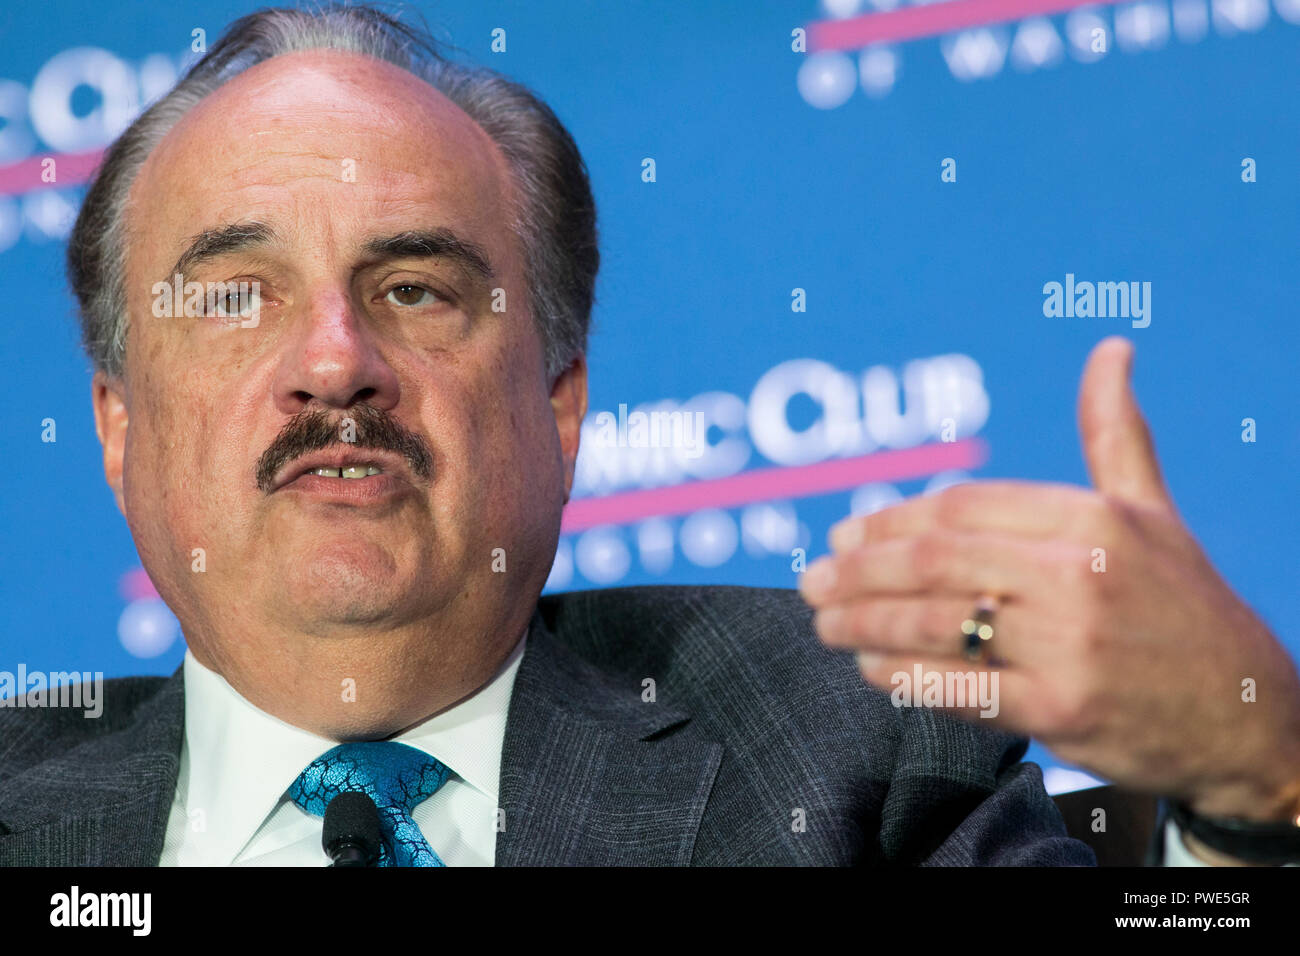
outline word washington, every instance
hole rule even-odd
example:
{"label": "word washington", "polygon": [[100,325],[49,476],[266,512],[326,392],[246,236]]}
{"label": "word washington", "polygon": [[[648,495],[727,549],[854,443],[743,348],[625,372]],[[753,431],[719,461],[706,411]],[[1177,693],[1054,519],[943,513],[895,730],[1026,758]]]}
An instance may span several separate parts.
{"label": "word washington", "polygon": [[55,672],[27,671],[25,664],[19,664],[17,674],[0,670],[0,707],[19,708],[59,707],[84,708],[84,716],[93,719],[100,717],[103,709],[102,696],[103,672]]}

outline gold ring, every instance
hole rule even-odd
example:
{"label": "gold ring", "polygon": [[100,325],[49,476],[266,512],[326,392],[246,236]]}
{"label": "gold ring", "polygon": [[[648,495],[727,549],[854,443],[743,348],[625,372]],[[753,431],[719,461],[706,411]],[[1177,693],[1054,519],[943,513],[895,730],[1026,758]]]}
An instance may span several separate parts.
{"label": "gold ring", "polygon": [[961,624],[965,656],[971,660],[979,660],[985,657],[995,632],[994,623],[994,616],[999,606],[996,598],[990,595],[983,595],[978,599],[974,611]]}

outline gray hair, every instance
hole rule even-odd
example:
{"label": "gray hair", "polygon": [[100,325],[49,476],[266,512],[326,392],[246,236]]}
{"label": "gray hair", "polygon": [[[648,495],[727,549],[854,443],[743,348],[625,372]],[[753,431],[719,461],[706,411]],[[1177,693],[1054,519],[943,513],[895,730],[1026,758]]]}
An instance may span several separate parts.
{"label": "gray hair", "polygon": [[482,127],[500,148],[512,173],[518,201],[511,225],[522,248],[531,309],[543,346],[547,377],[551,381],[585,350],[599,262],[595,205],[585,164],[573,140],[551,109],[527,88],[491,70],[455,63],[445,58],[436,40],[428,33],[369,6],[331,6],[319,10],[265,9],[239,19],[167,95],[151,106],[109,147],[80,211],[68,243],[68,278],[79,301],[84,346],[97,369],[119,378],[124,372],[127,325],[125,258],[127,232],[124,214],[129,190],[148,156],[174,125],[205,97],[250,67],[281,54],[325,48],[363,54],[404,69],[436,88]]}

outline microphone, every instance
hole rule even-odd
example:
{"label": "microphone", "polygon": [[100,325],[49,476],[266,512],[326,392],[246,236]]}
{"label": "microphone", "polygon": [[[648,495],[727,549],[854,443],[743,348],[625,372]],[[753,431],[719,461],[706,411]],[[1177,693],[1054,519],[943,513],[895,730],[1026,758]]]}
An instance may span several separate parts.
{"label": "microphone", "polygon": [[383,837],[376,805],[365,793],[348,791],[339,794],[327,805],[323,819],[322,846],[335,867],[365,867],[375,865],[379,857]]}

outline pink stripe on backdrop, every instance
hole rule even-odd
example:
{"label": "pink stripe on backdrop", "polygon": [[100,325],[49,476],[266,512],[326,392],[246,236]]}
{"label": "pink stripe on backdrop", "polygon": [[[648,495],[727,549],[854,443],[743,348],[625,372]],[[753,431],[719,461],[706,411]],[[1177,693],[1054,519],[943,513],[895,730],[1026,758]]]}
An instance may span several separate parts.
{"label": "pink stripe on backdrop", "polygon": [[[38,154],[0,168],[0,195],[19,195],[42,188],[55,188],[78,185],[89,180],[96,169],[103,155],[102,148],[85,152],[58,154]],[[42,180],[42,163],[47,158],[53,158],[56,162],[55,169],[56,181],[48,184]]]}
{"label": "pink stripe on backdrop", "polygon": [[845,19],[814,22],[808,26],[809,49],[814,52],[858,49],[872,44],[917,39],[972,27],[1064,12],[1077,7],[1112,5],[1120,0],[950,0],[946,2],[904,8]]}
{"label": "pink stripe on backdrop", "polygon": [[[1121,0],[949,0],[945,2],[904,8],[844,19],[814,22],[808,27],[809,46],[813,52],[857,49],[876,43],[914,39],[971,27],[1063,12],[1077,7],[1111,5]],[[87,181],[100,161],[103,149],[77,153],[37,155],[0,168],[0,195],[20,195],[46,185],[71,186]],[[41,180],[41,161],[51,155],[57,160],[57,183],[47,184]]]}
{"label": "pink stripe on backdrop", "polygon": [[849,489],[868,482],[902,480],[920,477],[947,470],[976,468],[987,459],[987,446],[982,440],[973,438],[951,443],[937,443],[906,449],[878,452],[849,459],[837,459],[808,465],[759,469],[721,478],[571,501],[563,513],[561,533],[573,533],[600,525],[622,525],[652,517],[684,514],[707,508],[725,508],[768,500],[800,498]]}

